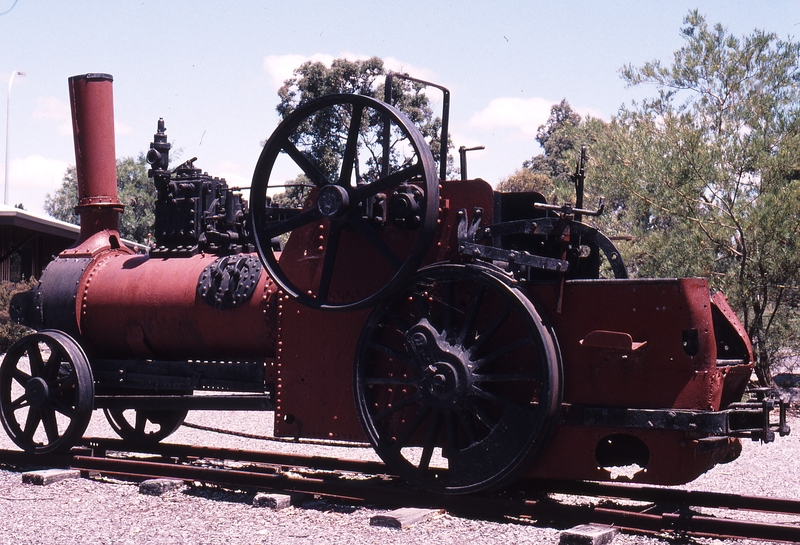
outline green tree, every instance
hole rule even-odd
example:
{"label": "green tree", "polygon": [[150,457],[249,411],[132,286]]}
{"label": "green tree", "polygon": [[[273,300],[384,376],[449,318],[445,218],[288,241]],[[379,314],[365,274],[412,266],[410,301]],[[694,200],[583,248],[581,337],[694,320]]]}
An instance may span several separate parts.
{"label": "green tree", "polygon": [[556,188],[551,178],[547,175],[540,172],[535,172],[527,168],[522,168],[517,170],[511,175],[497,184],[496,191],[509,193],[514,192],[525,192],[534,191],[540,193],[550,202],[556,192]]}
{"label": "green tree", "polygon": [[[128,157],[117,160],[117,178],[119,198],[125,208],[120,220],[120,234],[122,238],[146,244],[153,227],[156,192],[152,182],[148,177],[148,166],[144,154],[140,153],[137,157]],[[77,179],[75,167],[70,165],[65,172],[61,187],[52,194],[47,195],[44,205],[45,212],[56,219],[76,224],[80,221],[75,209],[78,201]]]}
{"label": "green tree", "polygon": [[742,38],[731,36],[722,25],[709,26],[703,16],[694,10],[687,15],[681,32],[685,41],[668,66],[657,61],[622,68],[621,75],[630,86],[654,85],[657,96],[621,109],[595,146],[595,177],[614,205],[612,219],[636,237],[629,262],[640,276],[708,276],[713,288],[723,289],[740,316],[754,346],[757,376],[762,384],[771,384],[771,368],[788,346],[797,345],[795,316],[800,278],[800,110],[800,44],[779,39],[776,35],[758,30]]}
{"label": "green tree", "polygon": [[551,108],[549,117],[545,124],[538,128],[536,139],[542,148],[544,152],[524,162],[522,166],[534,172],[538,172],[563,182],[569,181],[572,171],[564,159],[573,157],[576,146],[576,138],[575,129],[581,125],[581,116],[574,111],[566,100],[562,99],[559,104],[554,104]]}

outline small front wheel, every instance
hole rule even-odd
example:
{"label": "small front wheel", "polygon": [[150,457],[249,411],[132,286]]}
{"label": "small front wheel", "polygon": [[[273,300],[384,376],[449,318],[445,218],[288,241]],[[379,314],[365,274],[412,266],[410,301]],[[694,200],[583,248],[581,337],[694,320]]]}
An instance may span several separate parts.
{"label": "small front wheel", "polygon": [[43,330],[37,333],[25,336],[11,347],[0,366],[0,418],[5,429],[13,442],[25,451],[37,454],[45,454],[67,450],[82,436],[90,420],[94,401],[94,386],[92,374],[86,355],[76,341],[66,334],[55,330]]}

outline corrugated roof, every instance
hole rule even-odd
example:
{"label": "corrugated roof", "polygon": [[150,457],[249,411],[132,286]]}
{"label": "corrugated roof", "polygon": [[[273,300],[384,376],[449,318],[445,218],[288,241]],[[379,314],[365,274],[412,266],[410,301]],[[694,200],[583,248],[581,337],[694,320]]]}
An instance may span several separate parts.
{"label": "corrugated roof", "polygon": [[[0,226],[9,225],[64,238],[71,240],[76,240],[80,232],[80,226],[49,217],[36,214],[14,207],[0,204]],[[146,252],[148,249],[146,245],[127,240],[121,240],[128,247],[139,252]]]}

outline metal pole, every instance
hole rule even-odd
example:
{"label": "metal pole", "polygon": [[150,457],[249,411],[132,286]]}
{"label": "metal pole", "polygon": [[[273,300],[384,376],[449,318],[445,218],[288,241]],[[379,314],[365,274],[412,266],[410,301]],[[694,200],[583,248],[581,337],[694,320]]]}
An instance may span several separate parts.
{"label": "metal pole", "polygon": [[13,80],[16,75],[25,77],[25,73],[19,70],[12,72],[9,80],[7,100],[7,119],[6,128],[5,163],[4,192],[4,204],[8,206],[9,171],[9,148],[10,104],[10,99]]}

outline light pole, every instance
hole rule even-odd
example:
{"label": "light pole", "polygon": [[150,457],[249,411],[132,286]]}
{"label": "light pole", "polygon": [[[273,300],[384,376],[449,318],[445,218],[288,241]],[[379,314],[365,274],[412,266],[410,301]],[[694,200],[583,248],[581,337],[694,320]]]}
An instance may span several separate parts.
{"label": "light pole", "polygon": [[4,204],[8,206],[9,168],[9,139],[10,99],[13,80],[16,75],[25,77],[25,73],[19,70],[12,72],[9,80],[7,100],[7,114],[6,135],[5,158],[5,167],[4,190]]}

